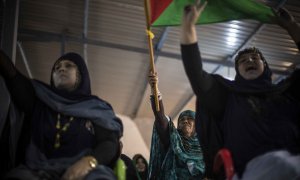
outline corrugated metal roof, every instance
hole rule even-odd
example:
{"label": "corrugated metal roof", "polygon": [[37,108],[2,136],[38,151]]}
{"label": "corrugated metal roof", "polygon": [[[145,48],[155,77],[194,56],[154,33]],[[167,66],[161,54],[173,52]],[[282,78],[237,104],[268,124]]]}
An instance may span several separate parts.
{"label": "corrugated metal roof", "polygon": [[[89,5],[87,33],[87,39],[83,40],[84,32],[84,20],[85,0],[21,0],[19,22],[19,40],[22,44],[29,66],[34,78],[49,82],[50,76],[50,69],[53,63],[63,52],[74,51],[84,55],[84,47],[83,42],[87,42],[87,61],[91,76],[93,93],[110,102],[117,113],[139,118],[146,118],[153,117],[149,102],[149,87],[147,79],[149,65],[148,44],[145,29],[146,25],[142,0],[90,0]],[[256,46],[261,49],[273,70],[279,74],[274,76],[274,80],[279,79],[288,73],[300,62],[299,51],[285,30],[276,25],[267,25],[251,20],[244,20],[197,26],[199,45],[204,61],[204,69],[209,72],[218,73],[228,78],[233,79],[235,75],[232,59],[241,47]],[[155,55],[158,55],[156,64],[160,79],[159,88],[163,95],[166,112],[175,118],[183,108],[194,108],[194,97],[180,60],[180,27],[157,27],[152,29],[155,35],[153,42],[155,49]],[[300,23],[300,0],[288,0],[284,5]],[[17,66],[25,73],[24,64],[19,52],[18,55]],[[276,5],[278,0],[269,0],[264,2]]]}

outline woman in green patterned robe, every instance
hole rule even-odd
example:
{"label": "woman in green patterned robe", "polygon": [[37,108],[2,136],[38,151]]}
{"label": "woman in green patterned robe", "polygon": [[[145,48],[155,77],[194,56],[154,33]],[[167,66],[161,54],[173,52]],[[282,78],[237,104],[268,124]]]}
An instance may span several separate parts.
{"label": "woman in green patterned robe", "polygon": [[[153,129],[150,160],[149,167],[149,179],[170,180],[183,179],[185,180],[202,179],[203,177],[205,167],[201,147],[197,138],[195,130],[195,112],[190,110],[183,111],[180,115],[178,119],[177,130],[170,118],[164,114],[164,109],[162,101],[162,97],[159,92],[159,101],[160,111],[156,111],[153,94],[150,98],[155,119]],[[154,85],[158,80],[157,75],[152,73],[149,75],[149,83],[153,89]]]}

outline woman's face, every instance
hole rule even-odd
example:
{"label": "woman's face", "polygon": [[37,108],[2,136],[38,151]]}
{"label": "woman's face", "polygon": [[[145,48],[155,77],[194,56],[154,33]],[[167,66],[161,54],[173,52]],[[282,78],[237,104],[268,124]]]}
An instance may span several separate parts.
{"label": "woman's face", "polygon": [[188,116],[184,116],[179,120],[178,125],[178,129],[182,132],[184,136],[188,137],[192,137],[194,135],[195,131],[195,121],[192,117]]}
{"label": "woman's face", "polygon": [[143,159],[142,158],[138,158],[136,162],[136,168],[138,172],[144,172],[146,169],[146,164],[145,164]]}
{"label": "woman's face", "polygon": [[61,61],[55,64],[54,69],[52,76],[54,84],[54,85],[57,89],[61,89],[65,90],[70,91],[74,90],[76,87],[78,78],[77,76],[78,68],[76,64],[69,60],[61,60]]}
{"label": "woman's face", "polygon": [[255,53],[248,53],[241,55],[241,56],[238,60],[238,70],[240,74],[244,79],[248,80],[252,80],[257,78],[263,73],[264,69],[264,64],[259,54]]}

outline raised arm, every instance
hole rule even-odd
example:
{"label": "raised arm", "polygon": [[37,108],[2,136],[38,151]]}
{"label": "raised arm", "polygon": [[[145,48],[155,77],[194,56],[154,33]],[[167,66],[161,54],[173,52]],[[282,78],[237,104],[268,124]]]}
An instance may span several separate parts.
{"label": "raised arm", "polygon": [[296,22],[294,17],[285,9],[283,8],[281,8],[276,11],[277,10],[274,10],[276,14],[276,20],[278,24],[279,25],[283,28],[286,29],[289,34],[297,45],[299,50],[300,48],[300,25]]}
{"label": "raised arm", "polygon": [[193,89],[196,95],[199,96],[212,88],[214,81],[212,77],[207,73],[203,69],[200,53],[197,42],[197,37],[195,24],[198,18],[205,7],[207,3],[206,3],[202,5],[197,4],[195,5],[190,5],[185,7],[184,12],[182,23],[181,44],[181,49],[182,57],[185,69]]}
{"label": "raised arm", "polygon": [[30,79],[27,78],[17,71],[17,70],[8,56],[1,50],[0,51],[0,73],[4,78],[6,82],[6,84],[11,94],[12,98],[19,108],[26,112],[24,113],[30,114],[33,112],[33,108],[35,100],[35,93],[32,85]]}
{"label": "raised arm", "polygon": [[227,94],[222,85],[210,74],[203,70],[202,62],[200,53],[197,42],[197,37],[195,24],[198,18],[199,18],[207,3],[207,1],[201,5],[199,0],[195,5],[190,5],[185,7],[182,21],[181,44],[181,53],[185,70],[190,82],[194,92],[201,103],[205,103],[205,107],[209,109],[213,114],[218,114],[223,112],[225,106]]}
{"label": "raised arm", "polygon": [[[298,47],[298,48],[300,52],[300,25],[296,22],[294,17],[285,9],[283,8],[278,9],[280,10],[275,11],[277,19],[276,20],[279,25],[283,28],[287,30],[287,31]],[[293,72],[289,78],[290,81],[291,79],[292,84],[289,89],[291,90],[289,90],[294,97],[299,101],[300,101],[300,93],[299,95],[300,89],[300,69],[298,68]]]}
{"label": "raised arm", "polygon": [[[169,138],[170,139],[168,130],[168,119],[164,112],[164,108],[162,100],[162,97],[159,92],[159,103],[160,111],[158,111],[156,110],[155,101],[153,94],[153,90],[151,97],[150,95],[151,105],[155,118],[155,126],[159,136],[162,144],[163,144],[165,149],[167,149],[169,146],[170,142]],[[151,89],[152,91],[154,84],[156,84],[158,82],[158,78],[156,72],[155,74],[151,72],[150,71],[149,79],[149,83],[152,88]]]}

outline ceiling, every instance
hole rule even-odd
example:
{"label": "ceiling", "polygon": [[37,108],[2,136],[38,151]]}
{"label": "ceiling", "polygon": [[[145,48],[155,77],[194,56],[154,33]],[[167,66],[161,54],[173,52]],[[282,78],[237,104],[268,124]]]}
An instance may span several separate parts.
{"label": "ceiling", "polygon": [[[18,40],[16,65],[24,74],[49,83],[50,75],[50,70],[55,60],[63,53],[73,51],[82,55],[87,62],[92,82],[92,90],[94,94],[110,102],[116,113],[128,116],[134,120],[138,118],[153,118],[149,100],[150,89],[147,80],[149,64],[148,44],[145,29],[146,25],[142,0],[20,0],[19,7]],[[250,20],[245,20],[197,26],[199,44],[204,62],[204,68],[207,72],[218,73],[232,80],[235,75],[232,59],[237,52],[244,47],[253,46],[260,48],[274,73],[274,82],[278,82],[292,71],[300,62],[299,51],[285,30],[276,25],[263,24]],[[153,40],[155,55],[155,62],[159,77],[159,89],[163,96],[166,114],[174,118],[185,108],[194,108],[195,98],[183,68],[180,55],[180,44],[179,39],[180,27],[161,27],[151,29],[156,36]],[[300,0],[295,0],[280,1],[295,17],[300,23]],[[278,0],[263,1],[274,6],[278,6]]]}

